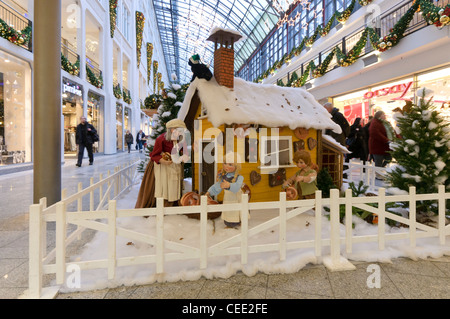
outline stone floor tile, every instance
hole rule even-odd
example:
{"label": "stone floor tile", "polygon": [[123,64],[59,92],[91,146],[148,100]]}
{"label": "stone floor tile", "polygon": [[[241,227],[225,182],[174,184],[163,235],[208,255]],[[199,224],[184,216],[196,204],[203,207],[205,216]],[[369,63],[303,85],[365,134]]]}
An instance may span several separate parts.
{"label": "stone floor tile", "polygon": [[424,276],[422,275],[393,272],[388,274],[392,281],[405,298],[410,299],[448,299],[450,295],[450,278],[446,277]]}
{"label": "stone floor tile", "polygon": [[303,269],[296,273],[290,274],[270,275],[268,281],[268,288],[297,292],[307,293],[317,295],[328,296],[332,297],[333,293],[331,287],[328,277],[327,272],[324,267],[319,267],[317,268]]}
{"label": "stone floor tile", "polygon": [[266,288],[262,287],[232,283],[219,280],[207,280],[205,283],[198,296],[198,299],[264,299],[266,294]]}

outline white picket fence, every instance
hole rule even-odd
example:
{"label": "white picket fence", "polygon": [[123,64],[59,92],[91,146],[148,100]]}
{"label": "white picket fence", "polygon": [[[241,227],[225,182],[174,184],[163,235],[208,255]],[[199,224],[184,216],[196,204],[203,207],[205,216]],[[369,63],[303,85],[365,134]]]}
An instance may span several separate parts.
{"label": "white picket fence", "polygon": [[[67,236],[67,227],[69,222],[67,218],[71,204],[75,204],[76,214],[82,215],[87,212],[90,217],[85,219],[95,219],[96,214],[106,207],[112,202],[130,189],[137,177],[137,167],[140,161],[135,161],[137,162],[125,164],[121,167],[115,167],[113,174],[108,169],[106,177],[99,173],[99,182],[94,182],[94,177],[90,177],[90,185],[84,189],[81,181],[77,186],[77,192],[71,196],[67,196],[67,189],[62,190],[61,201],[48,207],[46,198],[42,198],[39,203],[30,206],[29,231],[29,289],[25,294],[26,297],[37,298],[42,297],[42,286],[43,274],[48,273],[57,273],[59,277],[61,272],[54,270],[63,267],[66,251],[66,247],[81,237],[82,232],[86,229],[81,221],[76,229]],[[47,224],[51,222],[56,222],[55,248],[47,253],[47,240],[49,237],[47,233]],[[50,296],[55,294],[54,289],[47,289]],[[85,197],[88,197],[88,205],[83,205],[86,204]],[[56,258],[56,264],[49,264]],[[89,206],[89,209],[82,211],[85,206]]]}
{"label": "white picket fence", "polygon": [[[198,260],[198,269],[206,269],[210,260],[217,256],[239,256],[242,264],[247,264],[249,255],[256,253],[270,253],[277,252],[281,261],[286,260],[287,251],[313,248],[316,256],[327,267],[332,270],[343,270],[354,269],[353,265],[341,255],[341,245],[345,246],[346,253],[351,253],[354,244],[364,242],[377,242],[380,250],[384,249],[387,241],[409,239],[411,247],[415,247],[417,238],[433,237],[438,238],[441,245],[446,245],[446,236],[450,234],[450,225],[446,227],[445,204],[450,197],[443,185],[436,194],[415,194],[415,188],[411,188],[408,195],[387,196],[383,188],[378,189],[378,196],[362,197],[353,197],[349,188],[341,198],[338,189],[332,189],[330,198],[322,198],[321,191],[316,191],[316,199],[287,201],[285,192],[280,193],[279,201],[248,203],[248,195],[243,194],[241,203],[231,204],[207,205],[206,197],[202,196],[200,205],[187,207],[164,207],[163,199],[157,199],[157,207],[140,209],[117,209],[115,200],[109,200],[107,209],[102,209],[100,204],[96,210],[68,212],[65,208],[68,200],[76,200],[108,182],[110,188],[113,184],[117,185],[119,178],[124,175],[129,184],[135,165],[118,171],[113,175],[73,196],[47,208],[44,201],[30,207],[30,229],[29,298],[40,298],[57,294],[58,288],[42,287],[43,274],[56,274],[56,284],[61,286],[65,283],[67,267],[74,266],[81,270],[90,269],[105,269],[110,281],[116,277],[116,267],[145,264],[155,265],[157,275],[165,271],[166,263],[171,261]],[[66,231],[69,224],[77,225],[81,230],[86,228],[108,233],[107,258],[99,260],[67,262],[66,247],[79,233],[75,232],[68,236]],[[166,216],[180,215],[189,213],[200,213],[199,223],[200,241],[196,247],[165,239],[164,226]],[[240,233],[213,245],[208,245],[207,234],[207,214],[211,212],[225,211],[240,210],[242,222]],[[314,208],[315,220],[315,229],[314,240],[289,241],[287,235],[287,227],[289,220],[310,210]],[[352,206],[378,215],[378,231],[376,235],[354,236],[352,226]],[[116,236],[124,237],[132,241],[147,243],[155,246],[155,253],[147,255],[127,257],[117,257]],[[156,229],[154,234],[136,232],[117,225],[117,218],[147,215],[156,220]],[[416,222],[416,201],[431,200],[436,201],[439,211],[437,228]],[[279,238],[275,242],[262,244],[250,244],[250,238],[273,227],[279,228]],[[252,221],[247,218],[249,212],[255,210],[277,210],[279,215],[258,225],[252,225]],[[56,248],[47,254],[45,249],[46,225],[50,222],[56,222]],[[407,218],[386,211],[385,207],[388,202],[408,202],[410,212]],[[385,234],[385,226],[387,218],[409,226],[409,231],[403,233]],[[323,207],[330,207],[330,236],[324,235],[322,231],[322,221]],[[340,205],[345,205],[345,235],[341,236]],[[324,247],[329,247],[329,254],[323,255]],[[378,207],[369,206],[370,203],[377,203]]]}
{"label": "white picket fence", "polygon": [[386,176],[386,172],[394,163],[390,163],[385,167],[376,167],[373,161],[369,161],[364,162],[360,160],[352,159],[350,161],[343,164],[344,168],[347,167],[342,173],[347,177],[342,180],[347,183],[363,181],[366,186],[368,186],[368,192],[378,193],[379,186],[377,185],[376,178],[381,177],[382,178]]}

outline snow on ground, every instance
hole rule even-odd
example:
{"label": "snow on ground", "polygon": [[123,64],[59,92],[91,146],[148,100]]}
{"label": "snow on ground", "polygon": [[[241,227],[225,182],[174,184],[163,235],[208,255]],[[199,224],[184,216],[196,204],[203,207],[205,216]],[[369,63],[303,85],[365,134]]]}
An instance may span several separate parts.
{"label": "snow on ground", "polygon": [[[288,251],[286,261],[280,261],[278,253],[249,253],[247,265],[241,265],[240,256],[225,256],[208,258],[208,267],[203,270],[199,269],[199,259],[164,263],[165,273],[156,275],[156,267],[153,263],[136,266],[116,267],[116,280],[107,280],[107,269],[83,270],[81,274],[81,289],[71,289],[64,287],[60,291],[67,292],[111,288],[123,285],[127,286],[149,284],[156,282],[167,282],[199,280],[202,276],[209,279],[230,277],[240,271],[249,276],[253,276],[259,272],[270,274],[297,272],[308,264],[321,263],[315,256],[314,247]],[[407,257],[414,259],[431,257],[436,258],[450,254],[450,237],[444,247],[440,245],[437,238],[431,239],[417,239],[417,248],[411,248],[409,240],[387,241],[385,250],[379,251],[377,242],[354,244],[352,253],[347,255],[343,244],[340,253],[351,261],[374,262],[390,262],[392,258]],[[200,239],[199,220],[191,219],[184,216],[165,216],[164,239],[185,245],[199,247]],[[314,240],[315,224],[314,211],[310,210],[290,220],[287,226],[287,241]],[[70,261],[81,261],[107,259],[107,233],[97,232],[93,239],[85,246],[80,254],[72,257]],[[156,254],[155,246],[117,236],[117,258],[150,255]],[[152,235],[156,234],[155,217],[129,217],[118,219],[118,226],[132,231]],[[220,218],[214,221],[208,221],[207,244],[210,246],[240,233],[239,229],[227,229]],[[261,245],[279,242],[278,227],[273,227],[249,238],[249,245]],[[249,229],[279,215],[276,210],[250,211]],[[354,216],[353,220],[355,227],[353,231],[354,235],[377,235],[378,227],[368,223]],[[117,202],[117,209],[134,208],[140,185],[139,181],[132,189]],[[330,224],[327,216],[322,216],[323,238],[330,238]],[[386,225],[386,233],[408,232],[407,228],[393,228]],[[323,247],[323,256],[329,255],[329,247]],[[345,227],[341,224],[341,235],[345,234]]]}

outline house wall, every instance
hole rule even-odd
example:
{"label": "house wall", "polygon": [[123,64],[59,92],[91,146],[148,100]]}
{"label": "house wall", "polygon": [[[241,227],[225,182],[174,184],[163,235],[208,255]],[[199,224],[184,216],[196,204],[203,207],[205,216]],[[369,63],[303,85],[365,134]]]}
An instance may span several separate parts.
{"label": "house wall", "polygon": [[[251,202],[272,201],[279,200],[279,193],[281,190],[281,186],[269,186],[269,172],[265,172],[261,169],[260,154],[260,142],[262,133],[254,134],[258,139],[258,157],[256,163],[248,163],[250,162],[241,163],[242,168],[240,174],[244,177],[244,181],[249,187],[251,191]],[[193,177],[193,190],[200,191],[200,163],[201,157],[198,152],[201,148],[201,140],[215,139],[221,132],[225,132],[225,125],[222,125],[218,128],[214,128],[207,118],[199,118],[201,114],[201,107],[199,107],[195,118],[199,119],[194,126],[194,151]],[[310,128],[308,135],[304,140],[305,144],[305,150],[309,151],[311,155],[312,162],[318,164],[320,144],[319,144],[311,150],[309,150],[307,140],[309,138],[314,138],[317,142],[319,139],[319,131]],[[293,143],[300,140],[295,135],[293,130],[287,127],[279,128],[279,137],[291,137],[292,141],[291,145],[293,154]],[[219,139],[215,141],[216,153],[224,156],[227,149],[226,146],[230,144],[231,140],[225,138],[222,146]],[[245,154],[242,148],[244,144],[240,138],[233,135],[234,151],[240,154]],[[285,167],[286,171],[286,179],[292,176],[299,170],[294,164],[289,167]],[[252,171],[256,171],[261,177],[261,181],[252,186],[250,176]],[[216,156],[215,167],[215,177],[222,167],[222,160]],[[260,126],[261,131],[267,130],[267,136],[272,136],[271,128]],[[218,196],[217,200],[222,201],[223,197],[223,193]]]}

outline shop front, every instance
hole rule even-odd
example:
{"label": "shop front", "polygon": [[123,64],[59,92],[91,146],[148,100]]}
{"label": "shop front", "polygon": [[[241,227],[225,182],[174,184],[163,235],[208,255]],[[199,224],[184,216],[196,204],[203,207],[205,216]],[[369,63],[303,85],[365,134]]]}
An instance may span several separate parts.
{"label": "shop front", "polygon": [[117,102],[116,107],[116,147],[117,151],[123,151],[124,137],[123,116],[123,106]]}
{"label": "shop front", "polygon": [[93,148],[94,153],[104,153],[104,142],[105,144],[104,135],[104,98],[101,96],[91,91],[88,92],[87,111],[87,121],[95,127],[99,136],[99,141],[94,143]]}
{"label": "shop front", "polygon": [[433,104],[445,116],[449,116],[450,86],[450,67],[448,67],[421,73],[398,80],[385,83],[339,96],[333,97],[333,103],[344,115],[351,125],[358,117],[362,119],[363,124],[368,122],[369,116],[373,116],[376,111],[381,110],[385,112],[387,120],[394,125],[395,120],[393,115],[396,109],[401,109],[410,101],[417,103],[419,97],[416,95],[417,89],[425,87],[433,91]]}
{"label": "shop front", "polygon": [[80,117],[83,116],[83,102],[82,98],[83,94],[83,87],[77,83],[74,82],[67,79],[63,78],[62,89],[62,112],[64,119],[64,152],[65,156],[76,156],[77,152],[76,137],[76,128],[79,122]]}
{"label": "shop front", "polygon": [[31,68],[29,63],[0,50],[0,165],[7,165],[25,163],[32,161],[32,112],[31,89],[32,83]]}

